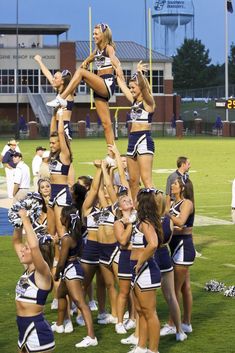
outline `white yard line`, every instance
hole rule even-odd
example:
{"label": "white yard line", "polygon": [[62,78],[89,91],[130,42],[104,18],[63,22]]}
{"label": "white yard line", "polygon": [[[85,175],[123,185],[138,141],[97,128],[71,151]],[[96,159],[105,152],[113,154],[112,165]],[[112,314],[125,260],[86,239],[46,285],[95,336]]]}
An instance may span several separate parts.
{"label": "white yard line", "polygon": [[198,282],[190,281],[191,284],[196,287],[200,288],[204,288],[204,285],[203,285]]}
{"label": "white yard line", "polygon": [[223,266],[231,268],[235,268],[235,264],[223,264]]}

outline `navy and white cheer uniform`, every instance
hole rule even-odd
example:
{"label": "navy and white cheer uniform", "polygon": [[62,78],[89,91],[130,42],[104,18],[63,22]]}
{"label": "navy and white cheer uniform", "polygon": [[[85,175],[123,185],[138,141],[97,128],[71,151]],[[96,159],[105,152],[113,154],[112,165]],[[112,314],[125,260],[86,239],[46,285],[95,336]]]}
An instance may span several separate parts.
{"label": "navy and white cheer uniform", "polygon": [[[160,270],[156,262],[152,256],[151,258],[146,261],[139,270],[139,271],[136,275],[135,269],[136,263],[137,265],[137,260],[130,260],[130,264],[132,273],[132,282],[131,280],[132,289],[136,284],[140,289],[142,291],[146,291],[155,289],[161,286],[161,277]],[[134,226],[131,238],[132,249],[143,249],[147,246],[147,242],[144,234],[139,229],[139,222]]]}
{"label": "navy and white cheer uniform", "polygon": [[[118,263],[118,278],[120,279],[127,280],[131,280],[132,276],[130,264],[130,260],[131,250],[122,248],[123,247],[119,245],[119,255],[117,265]],[[127,225],[123,224],[124,228],[126,228],[126,226]],[[115,259],[114,261],[116,262]]]}
{"label": "navy and white cheer uniform", "polygon": [[[84,263],[92,265],[98,265],[99,263],[99,259],[100,245],[98,241],[90,240],[88,238],[84,246],[82,254],[81,262]],[[92,207],[91,211],[87,217],[86,218],[86,227],[88,232],[91,231],[98,231],[99,224],[100,210],[98,207]]]}
{"label": "navy and white cheer uniform", "polygon": [[[100,254],[99,263],[106,266],[111,266],[115,258],[119,251],[119,247],[117,242],[113,242],[115,243],[99,243],[100,247]],[[107,226],[111,226],[113,227],[115,219],[115,216],[113,212],[113,208],[114,206],[114,211],[117,206],[118,205],[111,206],[113,205],[109,205],[109,206],[102,208],[101,211],[99,221],[99,225]]]}
{"label": "navy and white cheer uniform", "polygon": [[[144,130],[142,131],[135,131],[130,133],[129,138],[128,145],[127,156],[135,158],[137,154],[141,155],[146,154],[154,154],[155,149],[153,140],[151,136],[151,130]],[[153,113],[147,112],[144,108],[143,102],[141,101],[139,102],[135,100],[133,103],[130,114],[130,118],[129,122],[141,124],[142,123],[147,124],[152,122]]]}
{"label": "navy and white cheer uniform", "polygon": [[[106,48],[102,50],[97,49],[96,51],[94,60],[98,71],[101,71],[107,69],[113,69],[111,61],[106,51]],[[95,92],[94,93],[94,98],[100,98],[107,101],[113,96],[115,89],[115,79],[113,74],[104,74],[99,76],[103,79],[108,92],[108,97],[103,97]]]}
{"label": "navy and white cheer uniform", "polygon": [[[81,253],[82,245],[82,238],[83,237],[79,238],[75,247],[74,248],[70,248],[68,254],[68,260],[66,261],[62,276],[62,279],[73,280],[77,279],[79,280],[83,280],[84,278],[84,272],[80,263],[80,259],[79,257]],[[70,234],[65,232],[64,237],[70,236]],[[72,259],[70,261],[70,258],[74,258]]]}
{"label": "navy and white cheer uniform", "polygon": [[[49,203],[48,203],[50,207],[54,207],[56,205],[61,206],[61,207],[70,205],[72,202],[72,198],[70,193],[69,186],[66,184],[51,184],[51,194],[50,198]],[[59,156],[55,159],[51,159],[49,166],[50,174],[53,175],[65,175],[67,176],[69,172],[70,165],[66,165],[61,162]]]}
{"label": "navy and white cheer uniform", "polygon": [[[195,256],[196,254],[192,238],[192,234],[184,234],[180,235],[178,230],[177,234],[173,235],[173,236],[170,242],[170,247],[172,259],[174,264],[179,265],[191,266],[194,262]],[[172,204],[170,210],[170,214],[171,214],[177,217],[180,213],[180,207],[185,200],[184,199]],[[191,227],[193,227],[194,219],[194,211],[192,214],[191,213],[185,223],[184,228]],[[179,227],[175,227],[176,229]]]}
{"label": "navy and white cheer uniform", "polygon": [[[29,352],[41,352],[53,350],[55,346],[54,338],[53,333],[49,324],[44,318],[43,314],[39,314],[31,317],[27,317],[17,316],[17,322],[19,334],[18,342],[18,346],[21,351],[25,348]],[[35,282],[35,271],[28,273],[25,271],[18,281],[16,288],[16,301],[41,305],[45,305],[46,301],[48,295],[51,290],[45,290],[38,288]]]}
{"label": "navy and white cheer uniform", "polygon": [[[73,133],[70,120],[63,120],[64,127],[64,131],[66,135],[71,142],[72,139],[72,135]],[[66,110],[71,111],[72,111],[72,109],[74,105],[74,101],[71,101],[67,100]],[[57,131],[58,129],[58,120],[57,122]]]}
{"label": "navy and white cheer uniform", "polygon": [[163,242],[160,246],[155,252],[154,257],[160,269],[161,273],[170,272],[173,270],[172,260],[171,257],[168,244],[170,241],[172,236],[171,221],[170,217],[166,214],[161,220],[162,227],[163,233]]}

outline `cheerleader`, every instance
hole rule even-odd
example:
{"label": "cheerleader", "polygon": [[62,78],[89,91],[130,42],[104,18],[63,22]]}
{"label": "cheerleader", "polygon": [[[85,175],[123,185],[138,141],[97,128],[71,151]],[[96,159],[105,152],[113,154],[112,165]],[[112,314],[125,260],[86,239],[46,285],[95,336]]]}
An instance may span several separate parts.
{"label": "cheerleader", "polygon": [[85,301],[85,297],[82,284],[84,277],[84,273],[81,266],[79,258],[81,255],[82,245],[81,224],[78,210],[73,206],[67,206],[62,209],[61,217],[61,221],[66,230],[66,232],[61,240],[61,246],[60,255],[55,274],[54,279],[57,282],[61,276],[61,281],[58,288],[58,318],[56,324],[54,324],[55,328],[62,326],[66,315],[67,304],[66,295],[69,294],[72,300],[81,312],[84,318],[87,329],[87,336],[80,342],[75,345],[78,348],[85,348],[89,346],[96,346],[98,343],[97,339],[94,334],[91,311]]}
{"label": "cheerleader", "polygon": [[[110,115],[108,102],[114,93],[115,89],[115,84],[114,69],[117,76],[123,78],[123,74],[120,63],[115,54],[115,45],[112,39],[112,33],[110,28],[107,24],[101,23],[96,25],[93,32],[93,36],[96,47],[91,55],[85,59],[80,68],[77,69],[68,87],[52,101],[46,104],[53,107],[63,106],[67,106],[66,97],[74,91],[81,81],[84,81],[90,88],[94,90],[94,96],[97,113],[101,120],[104,130],[105,137],[107,144],[114,144],[114,137]],[[94,73],[87,70],[89,64],[94,61],[97,68],[97,74]]]}
{"label": "cheerleader", "polygon": [[171,254],[174,265],[175,291],[178,302],[180,303],[181,295],[183,300],[183,309],[184,307],[182,322],[182,328],[185,333],[191,333],[192,331],[191,319],[192,311],[192,305],[193,301],[190,283],[190,276],[189,269],[191,265],[193,265],[195,257],[195,250],[192,237],[192,233],[195,213],[193,186],[189,178],[185,182],[185,178],[177,178],[171,188],[174,199],[170,209],[170,216],[174,224],[173,236],[170,242],[170,246]]}
{"label": "cheerleader", "polygon": [[53,259],[53,247],[51,237],[43,237],[38,240],[37,236],[33,229],[26,210],[20,209],[18,213],[22,221],[26,236],[26,242],[22,243],[22,228],[15,228],[13,235],[13,246],[20,261],[24,266],[25,270],[18,282],[16,288],[16,298],[17,322],[19,333],[18,344],[19,352],[23,353],[28,352],[50,352],[54,349],[55,345],[53,334],[50,326],[44,317],[43,312],[47,297],[52,289],[53,285],[50,268],[52,267]]}
{"label": "cheerleader", "polygon": [[117,79],[118,84],[126,97],[132,104],[130,116],[131,129],[128,140],[127,161],[130,178],[130,184],[133,200],[135,201],[139,188],[140,178],[147,189],[153,187],[152,174],[152,167],[155,148],[154,147],[154,142],[151,136],[151,123],[155,108],[155,103],[148,81],[143,75],[143,71],[147,71],[146,67],[147,66],[140,61],[137,66],[137,73],[133,75],[129,82],[129,89],[125,82],[119,76]]}
{"label": "cheerleader", "polygon": [[[130,264],[132,273],[132,285],[135,305],[139,318],[139,337],[138,344],[134,350],[135,353],[158,352],[158,348],[160,333],[160,325],[156,311],[156,288],[160,287],[161,283],[161,277],[160,270],[154,259],[153,255],[163,240],[161,222],[158,207],[155,198],[155,189],[140,189],[137,196],[137,201],[138,205],[137,210],[138,220],[133,230],[131,239],[132,247],[130,260]],[[147,340],[149,347],[147,350]]]}

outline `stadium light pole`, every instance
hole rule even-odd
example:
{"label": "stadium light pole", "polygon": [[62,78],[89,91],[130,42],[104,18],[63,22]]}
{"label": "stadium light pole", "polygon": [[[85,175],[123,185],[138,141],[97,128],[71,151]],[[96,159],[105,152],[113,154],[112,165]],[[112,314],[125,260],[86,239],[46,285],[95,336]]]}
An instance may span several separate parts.
{"label": "stadium light pole", "polygon": [[18,59],[19,53],[19,39],[18,35],[19,29],[19,23],[18,19],[19,17],[18,0],[16,0],[16,129],[15,138],[18,139],[19,139],[19,101],[18,82],[18,77],[19,61],[19,57]]}
{"label": "stadium light pole", "polygon": [[[227,4],[227,0],[225,0],[225,98],[226,102],[228,98],[228,17]],[[228,121],[229,120],[228,109],[225,109],[226,115],[226,121]]]}

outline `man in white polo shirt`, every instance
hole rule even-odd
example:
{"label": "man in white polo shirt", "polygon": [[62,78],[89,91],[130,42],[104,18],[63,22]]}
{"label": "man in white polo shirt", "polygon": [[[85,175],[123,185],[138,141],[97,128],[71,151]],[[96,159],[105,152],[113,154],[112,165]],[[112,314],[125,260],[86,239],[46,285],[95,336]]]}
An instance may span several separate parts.
{"label": "man in white polo shirt", "polygon": [[36,149],[36,153],[32,161],[32,167],[33,179],[34,191],[37,192],[38,192],[38,186],[39,172],[42,161],[42,158],[43,152],[47,149],[41,146],[38,146]]}
{"label": "man in white polo shirt", "polygon": [[22,154],[18,152],[14,152],[13,157],[13,161],[16,165],[14,177],[14,184],[13,197],[14,195],[13,203],[20,200],[24,199],[29,191],[30,185],[30,170],[28,166],[23,162],[22,158]]}

